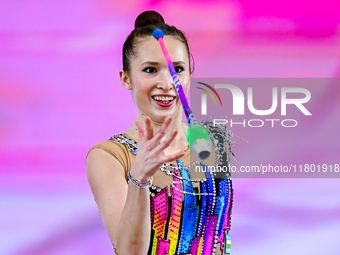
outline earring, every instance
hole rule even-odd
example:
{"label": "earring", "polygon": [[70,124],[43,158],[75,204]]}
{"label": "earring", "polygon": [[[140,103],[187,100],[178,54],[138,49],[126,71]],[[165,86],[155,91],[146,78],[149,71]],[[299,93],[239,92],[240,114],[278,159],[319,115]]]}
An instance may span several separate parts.
{"label": "earring", "polygon": [[130,85],[127,85],[127,89],[129,90],[130,89]]}

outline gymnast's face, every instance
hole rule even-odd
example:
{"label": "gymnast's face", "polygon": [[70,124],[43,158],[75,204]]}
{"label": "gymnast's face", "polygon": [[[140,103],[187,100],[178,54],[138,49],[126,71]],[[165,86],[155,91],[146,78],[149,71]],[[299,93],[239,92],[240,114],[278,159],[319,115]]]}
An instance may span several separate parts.
{"label": "gymnast's face", "polygon": [[[154,121],[159,123],[163,122],[167,115],[180,116],[182,109],[180,100],[177,95],[172,78],[169,71],[166,61],[160,46],[157,40],[150,36],[140,42],[136,46],[136,56],[131,62],[130,74],[126,76],[125,80],[121,78],[123,85],[131,89],[134,101],[138,109],[139,114],[148,116]],[[184,44],[176,38],[171,36],[165,36],[164,41],[186,95],[188,91],[190,83],[190,71],[188,54]]]}

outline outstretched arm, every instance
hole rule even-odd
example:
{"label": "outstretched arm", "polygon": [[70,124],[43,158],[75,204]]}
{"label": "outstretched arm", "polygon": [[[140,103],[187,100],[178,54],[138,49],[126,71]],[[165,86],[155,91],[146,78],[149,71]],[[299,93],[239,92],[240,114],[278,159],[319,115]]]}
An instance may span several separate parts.
{"label": "outstretched arm", "polygon": [[[151,233],[150,210],[150,203],[149,188],[139,188],[131,182],[126,183],[124,170],[118,161],[107,153],[99,149],[94,149],[89,152],[86,163],[87,174],[89,183],[97,204],[105,227],[109,234],[111,240],[115,245],[119,255],[146,254],[149,246]],[[174,130],[162,143],[161,141],[172,119],[171,116],[167,118],[158,132],[154,136],[150,118],[146,117],[146,127],[141,123],[137,121],[139,135],[138,142],[138,152],[134,163],[130,170],[131,176],[141,183],[148,182],[163,163],[173,161],[185,155],[183,151],[170,155],[164,155],[164,149],[168,147],[176,135],[178,131]]]}

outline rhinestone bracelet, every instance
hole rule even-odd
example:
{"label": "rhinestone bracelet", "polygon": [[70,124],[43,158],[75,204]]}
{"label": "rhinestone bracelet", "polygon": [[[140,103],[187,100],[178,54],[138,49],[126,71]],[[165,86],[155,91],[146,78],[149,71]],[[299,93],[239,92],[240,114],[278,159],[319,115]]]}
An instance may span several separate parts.
{"label": "rhinestone bracelet", "polygon": [[151,186],[152,184],[152,176],[151,178],[148,182],[144,183],[142,183],[138,182],[135,178],[132,177],[130,171],[128,171],[127,175],[129,180],[135,185],[138,187],[145,188],[147,188]]}

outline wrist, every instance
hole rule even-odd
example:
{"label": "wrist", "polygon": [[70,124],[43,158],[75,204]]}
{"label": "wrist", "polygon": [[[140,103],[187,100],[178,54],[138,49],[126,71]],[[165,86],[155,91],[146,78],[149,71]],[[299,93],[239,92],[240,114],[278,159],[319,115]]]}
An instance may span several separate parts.
{"label": "wrist", "polygon": [[127,174],[127,175],[129,179],[128,183],[132,182],[132,184],[140,188],[147,188],[151,187],[152,183],[152,178],[145,182],[141,182],[136,179],[136,178],[132,176],[130,170]]}
{"label": "wrist", "polygon": [[144,173],[139,169],[138,170],[132,167],[130,171],[131,176],[137,181],[140,183],[145,183],[151,180],[152,178],[152,176],[149,176]]}

